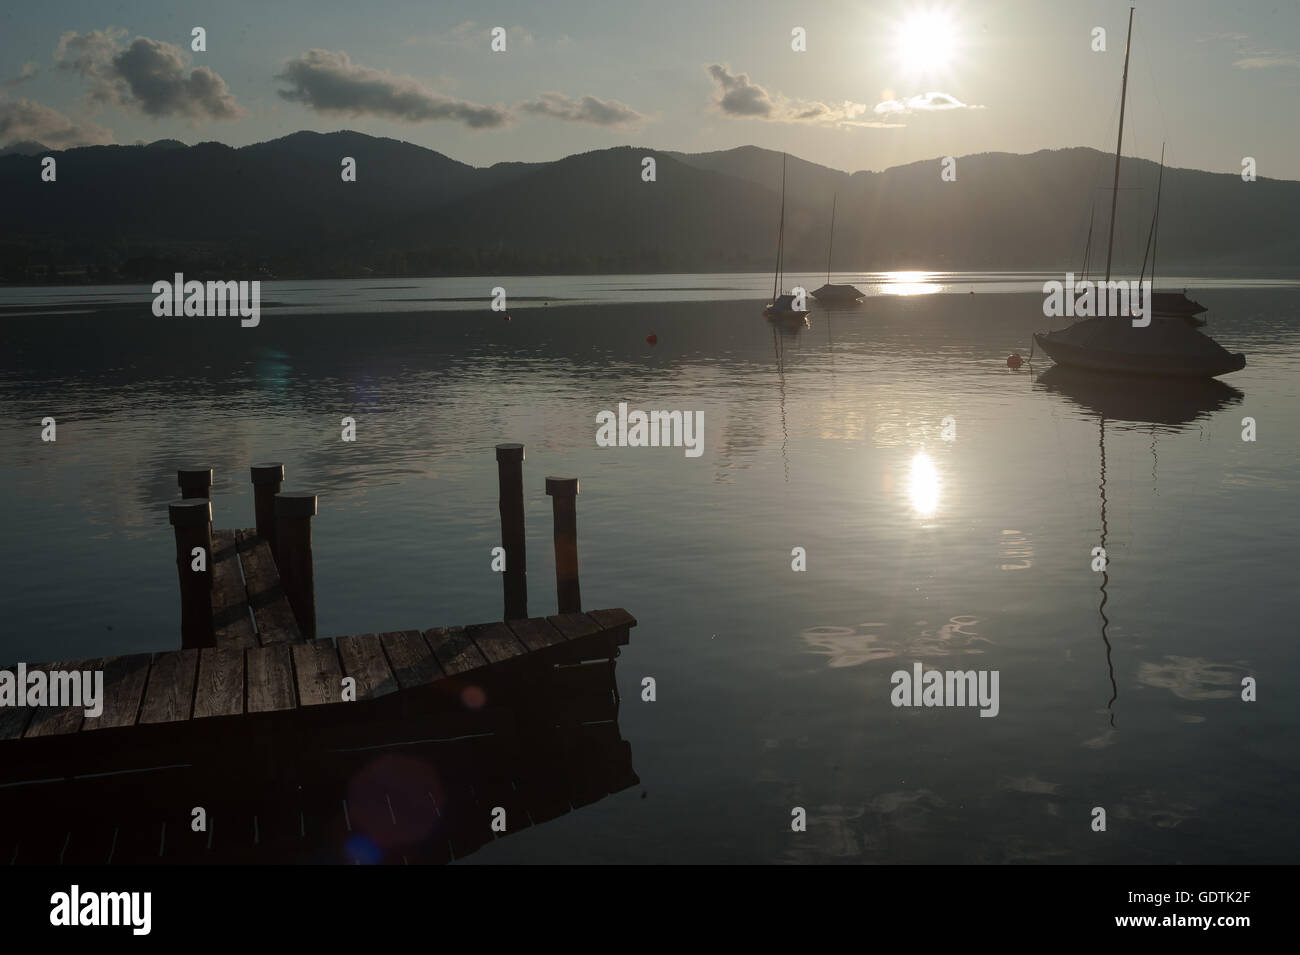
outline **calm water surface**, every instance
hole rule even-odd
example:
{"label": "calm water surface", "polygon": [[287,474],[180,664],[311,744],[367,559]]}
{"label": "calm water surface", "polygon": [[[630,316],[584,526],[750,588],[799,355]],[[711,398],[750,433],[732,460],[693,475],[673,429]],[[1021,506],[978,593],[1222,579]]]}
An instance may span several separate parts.
{"label": "calm water surface", "polygon": [[[1003,362],[1042,328],[1040,277],[886,276],[860,311],[813,311],[811,328],[779,334],[761,318],[762,276],[515,279],[520,302],[552,302],[516,312],[511,323],[486,310],[485,280],[265,284],[262,326],[243,330],[234,319],[153,319],[146,289],[0,290],[0,508],[0,658],[41,662],[177,646],[179,606],[167,509],[179,464],[212,464],[217,526],[251,525],[248,463],[283,459],[293,488],[321,494],[315,548],[320,633],[330,635],[492,620],[501,614],[500,578],[488,566],[499,536],[493,444],[524,441],[532,612],[554,610],[547,474],[577,473],[583,602],[628,608],[640,621],[618,663],[622,732],[643,785],[484,847],[470,861],[1296,862],[1297,745],[1296,450],[1300,445],[1300,290],[1289,284],[1196,281],[1194,297],[1211,307],[1210,333],[1250,363],[1217,386],[1142,391],[1050,372],[1046,358],[1013,372]],[[998,669],[1002,712],[991,720],[970,709],[893,709],[889,674],[916,661],[941,669]],[[704,450],[595,447],[595,415],[623,401],[631,407],[704,411]],[[1104,579],[1088,566],[1102,535],[1112,563]],[[1091,807],[1107,808],[1109,832],[1089,831]],[[1240,680],[1258,679],[1259,703],[1240,702]],[[640,702],[641,677],[657,678],[658,702]],[[41,443],[39,420],[57,418],[58,442]],[[808,832],[789,831],[793,806],[808,809]],[[357,443],[340,442],[342,416],[357,419]],[[791,572],[793,547],[807,548],[807,573]],[[1258,441],[1241,441],[1245,416],[1256,419]]]}

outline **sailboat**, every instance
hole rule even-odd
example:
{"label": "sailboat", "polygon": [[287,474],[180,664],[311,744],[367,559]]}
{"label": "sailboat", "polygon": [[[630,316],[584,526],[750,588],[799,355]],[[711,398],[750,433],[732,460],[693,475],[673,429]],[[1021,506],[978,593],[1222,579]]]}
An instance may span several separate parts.
{"label": "sailboat", "polygon": [[785,199],[786,157],[783,153],[781,207],[776,268],[774,276],[773,301],[766,305],[763,314],[769,319],[779,321],[792,321],[807,324],[808,310],[795,308],[795,295],[782,291],[784,221]]}
{"label": "sailboat", "polygon": [[818,301],[827,304],[851,304],[863,302],[864,293],[850,284],[830,284],[831,252],[833,245],[833,236],[837,196],[833,200],[832,213],[828,246],[827,283],[811,293]]}
{"label": "sailboat", "polygon": [[[1129,315],[1086,319],[1060,330],[1033,334],[1034,343],[1057,363],[1102,372],[1192,378],[1207,378],[1238,370],[1245,366],[1245,355],[1230,352],[1185,321],[1151,321],[1144,326],[1134,326]],[[1131,40],[1133,12],[1131,7],[1126,45],[1105,278],[1110,282]],[[1201,307],[1182,296],[1187,305],[1178,301],[1177,293],[1162,293],[1159,304],[1165,312]],[[1148,307],[1155,311],[1155,295]]]}
{"label": "sailboat", "polygon": [[[1150,305],[1153,319],[1178,320],[1183,321],[1194,327],[1203,327],[1207,321],[1199,316],[1207,311],[1206,307],[1188,298],[1185,289],[1181,292],[1159,291],[1153,290]],[[1147,253],[1150,257],[1152,267],[1151,278],[1153,289],[1155,285],[1155,254],[1162,189],[1164,149],[1163,143],[1157,184],[1156,201],[1147,246]],[[1145,257],[1139,281],[1146,276],[1146,262]]]}

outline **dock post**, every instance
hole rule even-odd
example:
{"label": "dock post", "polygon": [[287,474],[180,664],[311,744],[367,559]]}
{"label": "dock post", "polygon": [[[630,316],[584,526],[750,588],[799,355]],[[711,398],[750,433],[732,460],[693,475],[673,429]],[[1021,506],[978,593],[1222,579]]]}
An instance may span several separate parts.
{"label": "dock post", "polygon": [[318,512],[317,496],[313,494],[279,493],[274,494],[277,547],[276,562],[283,590],[290,604],[304,640],[316,639],[316,622],[311,527],[311,520]]}
{"label": "dock post", "polygon": [[[169,521],[174,529],[176,545],[176,557],[181,593],[182,620],[182,648],[213,646],[211,599],[213,554],[212,555],[211,502],[206,499],[193,499],[169,504]],[[205,571],[193,571],[193,549],[197,547],[203,547],[205,555]]]}
{"label": "dock post", "polygon": [[525,458],[524,445],[516,443],[496,444],[499,484],[499,507],[502,530],[502,545],[506,554],[506,563],[503,575],[504,599],[504,620],[527,619],[526,547],[522,464]]}
{"label": "dock post", "polygon": [[563,476],[547,476],[546,481],[546,493],[553,498],[554,541],[557,583],[558,613],[581,613],[581,605],[578,566],[576,518],[576,498],[579,492],[579,482],[577,477]]}
{"label": "dock post", "polygon": [[257,535],[267,541],[273,556],[277,556],[275,497],[280,491],[284,477],[284,465],[280,463],[262,463],[252,465],[250,469],[254,493],[255,522]]}
{"label": "dock post", "polygon": [[177,478],[183,499],[211,499],[210,490],[213,479],[213,469],[209,467],[192,467],[178,469]]}

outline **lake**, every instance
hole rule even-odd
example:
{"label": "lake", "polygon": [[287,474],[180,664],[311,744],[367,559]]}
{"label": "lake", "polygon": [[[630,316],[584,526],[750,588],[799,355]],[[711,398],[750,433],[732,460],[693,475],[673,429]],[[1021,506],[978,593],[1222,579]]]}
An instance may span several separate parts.
{"label": "lake", "polygon": [[[1207,332],[1249,364],[1216,384],[1143,387],[1052,372],[1045,355],[1014,371],[1004,361],[1043,328],[1041,276],[910,273],[850,278],[871,293],[859,310],[813,309],[808,329],[776,329],[760,316],[770,276],[622,276],[263,283],[261,326],[244,330],[236,319],[154,319],[147,287],[0,289],[1,658],[36,662],[178,647],[180,605],[167,504],[177,498],[176,467],[210,463],[217,526],[251,525],[250,462],[283,460],[289,488],[320,493],[314,536],[318,620],[321,636],[487,621],[501,616],[501,579],[489,566],[499,535],[494,444],[523,441],[531,612],[553,612],[555,597],[547,474],[576,474],[583,604],[626,608],[640,621],[617,664],[622,729],[641,785],[481,848],[469,862],[956,862],[1293,863],[1300,860],[1293,818],[1300,791],[1300,710],[1294,689],[1300,426],[1300,286],[1293,282],[1169,279],[1211,309]],[[969,707],[893,707],[891,673],[924,668],[999,671],[1000,705],[995,719]],[[628,407],[703,412],[703,450],[596,446],[596,416]],[[498,284],[512,303],[509,323],[486,304]],[[57,419],[57,442],[40,441],[42,417]],[[1258,702],[1241,701],[1243,677],[1258,680]],[[340,441],[342,417],[355,418],[357,441]],[[807,832],[791,832],[793,808],[807,810]],[[657,700],[639,698],[645,676],[656,678]],[[1110,559],[1104,575],[1091,569],[1097,545]],[[1107,832],[1090,828],[1096,806],[1107,810]],[[792,571],[792,549],[804,548],[806,571]]]}

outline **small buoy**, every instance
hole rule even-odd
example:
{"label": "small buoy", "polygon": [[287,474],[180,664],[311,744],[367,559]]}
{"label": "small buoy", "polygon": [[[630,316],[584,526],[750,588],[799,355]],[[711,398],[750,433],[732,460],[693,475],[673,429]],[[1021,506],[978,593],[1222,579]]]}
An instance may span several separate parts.
{"label": "small buoy", "polygon": [[1007,366],[1012,369],[1018,369],[1022,363],[1022,358],[1016,353],[1012,353],[1006,360]]}
{"label": "small buoy", "polygon": [[657,344],[658,339],[656,334],[652,333],[646,337],[647,344],[653,345]]}
{"label": "small buoy", "polygon": [[503,317],[504,321],[508,322],[512,321],[512,319],[508,312],[503,315]]}
{"label": "small buoy", "polygon": [[970,294],[972,295],[976,293],[975,292],[974,289],[971,289],[969,293]]}

